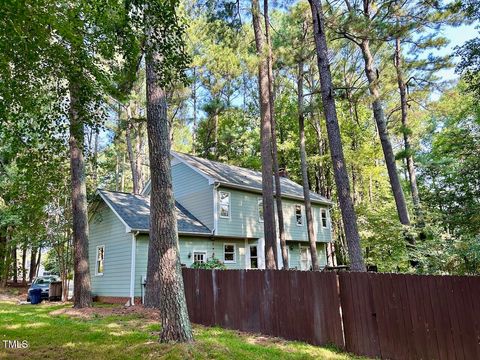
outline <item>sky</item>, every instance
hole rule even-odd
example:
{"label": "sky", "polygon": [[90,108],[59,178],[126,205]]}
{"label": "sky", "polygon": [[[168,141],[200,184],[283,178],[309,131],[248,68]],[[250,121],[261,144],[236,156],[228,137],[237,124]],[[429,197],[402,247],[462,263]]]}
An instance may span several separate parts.
{"label": "sky", "polygon": [[[444,36],[450,40],[449,45],[444,48],[436,53],[440,55],[453,54],[455,46],[461,46],[467,41],[478,36],[480,29],[476,29],[477,24],[473,24],[469,25],[464,25],[457,27],[448,27],[445,29],[443,31]],[[455,68],[440,71],[438,75],[445,80],[453,80],[458,79],[458,75],[455,72]],[[455,59],[455,62],[458,62],[458,59]]]}

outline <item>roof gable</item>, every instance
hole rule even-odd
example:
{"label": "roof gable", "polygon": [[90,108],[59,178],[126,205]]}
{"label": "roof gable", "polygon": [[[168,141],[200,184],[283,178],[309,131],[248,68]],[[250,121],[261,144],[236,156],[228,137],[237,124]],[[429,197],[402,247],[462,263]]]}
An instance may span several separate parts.
{"label": "roof gable", "polygon": [[[228,187],[228,186],[241,188],[248,191],[262,192],[262,176],[261,172],[236,166],[218,162],[198,157],[191,155],[172,151],[172,156],[181,161],[210,180],[212,183],[216,182]],[[298,199],[303,199],[303,187],[288,178],[280,177],[282,196],[291,197]],[[310,192],[312,202],[327,204],[333,204],[330,200],[314,192]]]}
{"label": "roof gable", "polygon": [[[127,231],[135,231],[148,232],[150,225],[150,196],[136,195],[128,193],[110,191],[99,189],[96,191],[109,207],[117,216],[127,228]],[[178,233],[191,233],[208,235],[212,232],[180,204],[176,202],[176,209]]]}

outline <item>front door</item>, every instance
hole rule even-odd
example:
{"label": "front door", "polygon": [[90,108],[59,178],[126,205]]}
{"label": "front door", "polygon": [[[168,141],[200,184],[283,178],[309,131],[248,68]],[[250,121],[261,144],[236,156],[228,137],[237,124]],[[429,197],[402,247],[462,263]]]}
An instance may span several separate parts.
{"label": "front door", "polygon": [[311,261],[310,248],[306,246],[301,246],[300,249],[300,270],[311,270]]}

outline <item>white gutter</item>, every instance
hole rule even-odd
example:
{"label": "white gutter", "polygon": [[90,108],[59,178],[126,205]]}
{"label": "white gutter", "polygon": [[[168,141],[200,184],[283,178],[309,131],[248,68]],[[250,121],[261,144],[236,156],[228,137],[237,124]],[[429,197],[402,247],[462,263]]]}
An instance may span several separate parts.
{"label": "white gutter", "polygon": [[[246,190],[252,192],[261,194],[262,190],[255,187],[252,187],[247,185],[243,185],[233,184],[225,182],[215,181],[215,186],[216,184],[215,190],[219,186],[236,189]],[[286,194],[282,192],[281,198],[292,199],[302,201],[304,201],[304,197],[288,194]],[[316,204],[320,204],[332,206],[334,204],[332,201],[328,200],[323,200],[311,199],[311,202]]]}
{"label": "white gutter", "polygon": [[216,235],[216,234],[218,227],[218,199],[217,188],[221,185],[218,183],[216,181],[213,185],[213,208],[214,224],[212,232],[212,235]]}

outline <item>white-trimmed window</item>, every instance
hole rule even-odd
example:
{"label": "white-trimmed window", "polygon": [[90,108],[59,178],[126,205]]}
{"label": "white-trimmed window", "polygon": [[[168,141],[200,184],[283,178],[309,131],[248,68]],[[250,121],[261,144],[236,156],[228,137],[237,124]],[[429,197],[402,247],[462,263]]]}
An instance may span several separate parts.
{"label": "white-trimmed window", "polygon": [[259,268],[258,257],[258,245],[250,245],[249,248],[250,265],[250,269],[257,269]]}
{"label": "white-trimmed window", "polygon": [[99,276],[103,275],[104,271],[105,248],[105,245],[101,245],[96,247],[96,256],[95,275]]}
{"label": "white-trimmed window", "polygon": [[236,245],[233,243],[225,243],[224,246],[224,263],[236,263]]}
{"label": "white-trimmed window", "polygon": [[303,221],[302,206],[300,205],[295,205],[295,216],[296,224],[297,226],[301,226],[303,225]]}
{"label": "white-trimmed window", "polygon": [[207,255],[206,251],[193,251],[193,263],[205,263],[206,261]]}
{"label": "white-trimmed window", "polygon": [[220,218],[230,218],[230,202],[231,194],[228,192],[220,191],[219,194]]}
{"label": "white-trimmed window", "polygon": [[321,209],[321,221],[323,229],[328,227],[328,219],[327,210],[325,209]]}
{"label": "white-trimmed window", "polygon": [[258,198],[258,221],[263,223],[264,221],[263,201],[263,199],[262,198]]}

